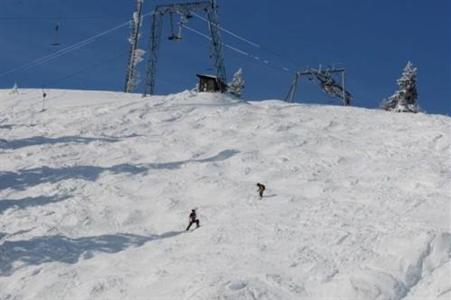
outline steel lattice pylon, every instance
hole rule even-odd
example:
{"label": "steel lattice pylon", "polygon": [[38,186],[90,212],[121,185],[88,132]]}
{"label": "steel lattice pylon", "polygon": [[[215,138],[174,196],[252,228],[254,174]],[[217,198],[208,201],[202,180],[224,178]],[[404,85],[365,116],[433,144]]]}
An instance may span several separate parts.
{"label": "steel lattice pylon", "polygon": [[143,0],[137,0],[137,7],[131,23],[130,46],[128,64],[126,75],[124,88],[124,92],[128,93],[133,91],[134,86],[132,82],[136,74],[136,59],[135,52],[138,48],[138,44],[142,20]]}
{"label": "steel lattice pylon", "polygon": [[[311,80],[315,80],[320,86],[323,91],[327,94],[332,97],[341,99],[343,105],[351,105],[352,96],[350,92],[345,89],[345,69],[341,68],[339,69],[333,68],[329,68],[322,71],[321,67],[317,69],[313,68],[307,68],[304,72],[295,72],[295,77],[290,87],[290,89],[286,97],[286,102],[293,102],[296,94],[299,82],[302,76],[309,76]],[[335,80],[331,75],[337,73],[341,73],[341,84],[335,81]]]}
{"label": "steel lattice pylon", "polygon": [[217,8],[216,1],[212,0],[208,1],[203,1],[187,3],[180,3],[156,6],[152,15],[151,33],[150,37],[148,55],[145,86],[143,96],[155,94],[155,81],[158,56],[163,25],[164,16],[169,15],[178,15],[188,19],[193,12],[204,12],[207,17],[209,30],[211,41],[211,53],[216,71],[216,75],[219,80],[225,83],[227,81],[223,55],[222,43],[219,31],[219,27],[217,15]]}

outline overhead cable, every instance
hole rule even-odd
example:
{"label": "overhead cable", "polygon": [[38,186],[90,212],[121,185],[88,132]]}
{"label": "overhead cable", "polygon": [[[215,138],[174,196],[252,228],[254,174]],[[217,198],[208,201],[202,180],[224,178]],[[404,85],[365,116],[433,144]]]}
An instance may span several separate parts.
{"label": "overhead cable", "polygon": [[[228,30],[221,26],[216,24],[218,28],[222,31],[227,33],[232,36],[242,41],[247,43],[252,46],[257,48],[261,48],[261,46],[260,45],[241,36]],[[205,18],[196,13],[192,12],[191,13],[191,14],[204,21],[208,23],[209,21]]]}
{"label": "overhead cable", "polygon": [[[292,64],[297,65],[298,65],[298,63],[285,55],[282,55],[268,48],[263,46],[260,44],[250,40],[221,26],[218,24],[216,24],[219,29],[224,32],[248,44],[256,48],[266,51],[271,54],[280,58],[281,59],[285,60],[289,60]],[[205,22],[209,23],[209,20],[193,12],[189,12],[196,17]]]}
{"label": "overhead cable", "polygon": [[[272,63],[269,60],[261,58],[246,51],[240,49],[236,47],[223,43],[223,46],[231,50],[249,58],[257,62],[265,65],[272,68],[286,72],[291,73],[291,72],[289,68],[284,66],[279,66]],[[188,30],[206,39],[211,40],[211,38],[207,35],[187,25],[183,24],[182,26]]]}
{"label": "overhead cable", "polygon": [[[88,45],[94,42],[99,38],[110,33],[129,25],[131,21],[128,21],[113,27],[109,29],[94,35],[84,40],[78,42],[67,47],[50,54],[34,60],[30,62],[9,70],[0,74],[0,78],[11,73],[22,70],[28,70],[30,69],[52,61],[66,54],[79,49]],[[143,15],[143,18],[148,16],[152,14],[152,12]]]}

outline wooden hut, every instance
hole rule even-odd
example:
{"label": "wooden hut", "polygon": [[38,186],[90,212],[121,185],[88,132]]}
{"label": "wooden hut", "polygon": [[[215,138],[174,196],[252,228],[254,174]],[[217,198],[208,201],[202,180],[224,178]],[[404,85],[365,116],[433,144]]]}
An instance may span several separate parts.
{"label": "wooden hut", "polygon": [[222,81],[215,76],[211,75],[199,74],[195,75],[197,76],[199,80],[198,85],[200,93],[201,92],[219,92],[223,93],[223,92],[227,91],[227,84]]}

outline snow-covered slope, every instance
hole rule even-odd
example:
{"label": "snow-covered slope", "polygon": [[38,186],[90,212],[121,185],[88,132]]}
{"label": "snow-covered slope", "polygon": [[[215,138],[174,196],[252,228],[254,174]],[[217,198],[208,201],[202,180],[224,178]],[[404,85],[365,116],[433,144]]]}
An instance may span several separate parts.
{"label": "snow-covered slope", "polygon": [[[18,96],[0,90],[0,299],[374,299],[449,299],[451,295],[450,165],[451,149],[449,117],[418,114],[399,114],[361,108],[288,104],[280,101],[242,102],[220,95],[183,93],[169,96],[144,98],[119,93],[49,90],[45,111],[41,111],[41,91],[24,89]],[[201,228],[185,233],[191,208],[198,208]],[[256,194],[256,182],[265,183],[268,189],[262,201]]]}

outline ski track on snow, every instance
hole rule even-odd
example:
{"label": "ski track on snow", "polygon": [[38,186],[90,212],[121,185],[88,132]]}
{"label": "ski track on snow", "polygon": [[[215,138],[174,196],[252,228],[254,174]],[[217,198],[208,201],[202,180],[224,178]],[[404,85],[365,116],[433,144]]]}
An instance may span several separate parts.
{"label": "ski track on snow", "polygon": [[[40,90],[24,90],[14,96],[3,90],[0,96],[0,299],[384,299],[446,299],[451,293],[450,169],[451,163],[451,119],[445,116],[418,114],[399,114],[360,108],[294,104],[273,100],[254,102],[239,101],[222,95],[186,93],[143,98],[139,95],[105,92],[51,90],[43,112]],[[197,207],[202,227],[185,233],[188,212]],[[256,181],[267,184],[266,196],[260,200],[256,192]]]}

